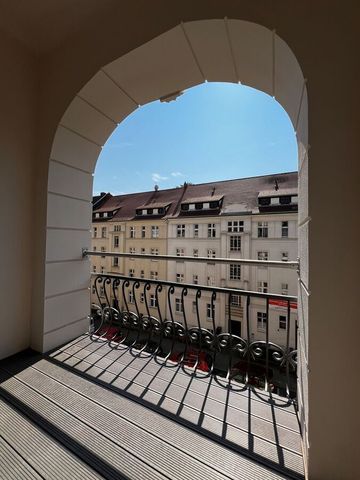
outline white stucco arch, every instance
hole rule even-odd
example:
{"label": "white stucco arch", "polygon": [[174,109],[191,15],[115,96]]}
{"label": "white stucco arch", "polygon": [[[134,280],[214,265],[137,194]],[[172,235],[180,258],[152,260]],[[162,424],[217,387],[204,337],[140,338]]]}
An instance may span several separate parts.
{"label": "white stucco arch", "polygon": [[[44,318],[41,344],[44,352],[84,332],[88,326],[89,300],[89,263],[81,258],[82,248],[90,246],[91,206],[93,173],[102,147],[118,124],[139,106],[207,81],[241,83],[263,91],[275,97],[287,112],[296,131],[299,148],[299,170],[306,173],[307,157],[307,120],[308,116],[306,83],[300,67],[291,49],[275,32],[255,23],[239,20],[220,19],[196,21],[179,25],[100,69],[86,85],[80,90],[63,115],[56,132],[49,161],[47,212]],[[305,181],[300,183],[302,202],[300,206],[300,222],[307,217],[307,207],[306,174]]]}

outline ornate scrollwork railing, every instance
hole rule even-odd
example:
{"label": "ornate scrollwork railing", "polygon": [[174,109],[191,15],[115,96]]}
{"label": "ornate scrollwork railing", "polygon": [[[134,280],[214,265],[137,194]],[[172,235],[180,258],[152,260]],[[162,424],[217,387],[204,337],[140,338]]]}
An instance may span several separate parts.
{"label": "ornate scrollwork railing", "polygon": [[[296,369],[297,361],[296,336],[296,322],[292,320],[291,311],[297,301],[294,297],[233,289],[185,284],[106,274],[92,275],[91,337],[95,340],[107,340],[113,348],[126,348],[135,354],[153,356],[156,361],[170,367],[179,366],[187,373],[198,376],[214,375],[221,384],[234,386],[238,384],[241,388],[256,387],[292,398],[296,397]],[[286,321],[286,328],[282,335],[282,342],[275,342],[273,338],[278,330],[274,327],[270,312],[272,299],[276,301]],[[232,313],[232,299],[234,294],[244,305],[241,323],[234,320]],[[251,307],[265,311],[262,321],[263,331],[259,331],[251,316]],[[239,312],[238,303],[233,309]]]}

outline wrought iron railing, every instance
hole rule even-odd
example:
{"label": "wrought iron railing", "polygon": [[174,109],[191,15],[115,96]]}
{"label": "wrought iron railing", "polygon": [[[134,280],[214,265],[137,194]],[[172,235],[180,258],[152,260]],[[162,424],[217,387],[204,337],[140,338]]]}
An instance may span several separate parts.
{"label": "wrought iron railing", "polygon": [[[164,365],[181,368],[184,372],[198,376],[214,375],[216,380],[223,385],[242,388],[256,387],[294,399],[296,394],[297,332],[296,320],[292,321],[291,311],[296,307],[297,297],[244,290],[178,283],[112,274],[92,274],[92,290],[91,329],[92,338],[106,340],[115,348],[127,348],[139,355],[148,355]],[[269,312],[273,305],[280,307],[286,319],[282,342],[276,342],[272,337],[277,330],[271,325]],[[261,319],[263,330],[259,332],[251,323],[250,309],[255,304],[261,307],[265,314]],[[239,311],[242,316],[240,332],[238,323]],[[232,263],[234,259],[226,259]]]}

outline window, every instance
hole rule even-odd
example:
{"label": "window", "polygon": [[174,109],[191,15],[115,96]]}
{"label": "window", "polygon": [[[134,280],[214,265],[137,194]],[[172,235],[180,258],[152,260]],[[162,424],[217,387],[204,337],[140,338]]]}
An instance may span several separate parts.
{"label": "window", "polygon": [[199,256],[199,252],[198,249],[193,249],[193,255],[194,257],[198,257]]}
{"label": "window", "polygon": [[119,257],[114,257],[113,260],[113,265],[114,267],[118,267],[119,265]]}
{"label": "window", "polygon": [[145,238],[146,236],[146,226],[142,226],[141,229],[141,238]]}
{"label": "window", "polygon": [[266,251],[259,251],[258,254],[258,260],[260,260],[267,261],[268,259],[268,252]]}
{"label": "window", "polygon": [[236,264],[230,264],[230,277],[229,275],[230,280],[240,280],[241,278],[241,269],[240,265]]}
{"label": "window", "polygon": [[134,277],[135,271],[134,269],[129,269],[129,277]]}
{"label": "window", "polygon": [[192,313],[196,313],[197,312],[196,305],[196,301],[193,301],[192,304]]}
{"label": "window", "polygon": [[183,224],[178,224],[176,230],[176,236],[179,237],[185,237],[185,225]]}
{"label": "window", "polygon": [[[101,252],[105,253],[105,247],[101,247]],[[101,258],[105,258],[105,255],[102,255]]]}
{"label": "window", "polygon": [[214,318],[215,314],[215,307],[211,304],[207,304],[206,307],[206,312],[207,320],[212,320]]}
{"label": "window", "polygon": [[93,267],[93,272],[96,273],[97,268],[95,264]]}
{"label": "window", "polygon": [[145,254],[146,252],[145,248],[141,248],[141,254]]}
{"label": "window", "polygon": [[134,225],[133,227],[132,225],[130,228],[130,238],[135,238],[135,233],[136,235],[135,229]]}
{"label": "window", "polygon": [[239,236],[235,236],[231,235],[230,238],[230,251],[240,251],[241,249],[241,237]]}
{"label": "window", "polygon": [[258,291],[262,293],[267,293],[268,291],[268,282],[264,281],[258,281]]}
{"label": "window", "polygon": [[175,301],[175,311],[178,313],[183,313],[183,305],[180,298],[176,298]]}
{"label": "window", "polygon": [[281,205],[290,204],[291,202],[291,196],[281,196],[279,199]]}
{"label": "window", "polygon": [[210,209],[218,208],[219,206],[219,202],[217,201],[213,201],[209,203],[209,205]]}
{"label": "window", "polygon": [[213,276],[208,276],[207,279],[207,286],[214,286],[215,282],[215,280]]}
{"label": "window", "polygon": [[216,236],[216,224],[210,223],[212,224],[208,224],[208,238],[215,238]]}
{"label": "window", "polygon": [[213,249],[208,249],[207,252],[207,257],[210,258],[216,258],[216,251]]}
{"label": "window", "polygon": [[268,222],[258,222],[258,237],[261,238],[267,238],[268,236]]}
{"label": "window", "polygon": [[101,230],[101,236],[102,238],[106,238],[106,229],[107,231],[106,227],[102,227]]}
{"label": "window", "polygon": [[203,203],[195,203],[195,210],[202,210],[203,208]]}
{"label": "window", "polygon": [[141,270],[140,275],[141,278],[143,279],[145,275],[144,270]]}
{"label": "window", "polygon": [[155,294],[151,294],[150,297],[150,307],[153,308],[157,308],[158,304],[157,301],[156,296]]}
{"label": "window", "polygon": [[288,295],[288,283],[281,283],[281,289],[282,295]]}
{"label": "window", "polygon": [[101,266],[101,274],[103,274],[105,270],[105,267],[103,266]]}
{"label": "window", "polygon": [[241,296],[236,294],[232,294],[230,297],[230,305],[233,306],[240,307],[241,305]]}
{"label": "window", "polygon": [[95,252],[97,251],[97,247],[95,245],[93,248],[94,253]]}
{"label": "window", "polygon": [[103,297],[105,295],[105,291],[103,286],[100,287],[100,292],[99,292],[101,297]]}
{"label": "window", "polygon": [[179,283],[183,283],[184,279],[184,274],[182,273],[176,273],[176,282]]}
{"label": "window", "polygon": [[158,272],[156,271],[151,271],[150,274],[150,278],[153,280],[157,280],[158,278]]}
{"label": "window", "polygon": [[94,286],[92,286],[92,294],[96,294],[96,287]]}
{"label": "window", "polygon": [[94,227],[93,230],[93,237],[96,238],[97,238],[97,227]]}
{"label": "window", "polygon": [[130,290],[129,293],[128,299],[129,297],[129,303],[133,304],[134,302],[134,295],[133,291]]}
{"label": "window", "polygon": [[257,312],[257,330],[262,332],[266,330],[267,320],[267,316],[265,312]]}
{"label": "window", "polygon": [[120,232],[121,230],[121,225],[114,225],[114,232]]}
{"label": "window", "polygon": [[281,234],[282,238],[287,238],[288,236],[288,221],[282,221],[281,224]]}
{"label": "window", "polygon": [[195,274],[193,276],[193,284],[198,284],[198,276],[199,275]]}
{"label": "window", "polygon": [[130,247],[129,250],[130,255],[131,254],[135,254],[136,252],[136,248],[134,247]]}
{"label": "window", "polygon": [[281,260],[284,261],[288,261],[288,252],[282,252],[281,255]]}
{"label": "window", "polygon": [[269,197],[262,197],[258,199],[258,202],[260,206],[266,206],[270,205],[271,201],[271,198]]}
{"label": "window", "polygon": [[151,255],[159,255],[159,249],[157,248],[151,248]]}
{"label": "window", "polygon": [[279,318],[279,329],[286,329],[287,327],[287,320],[286,316],[282,315],[280,315]]}
{"label": "window", "polygon": [[141,293],[140,296],[140,302],[143,303],[144,303],[145,298],[144,293]]}
{"label": "window", "polygon": [[185,254],[184,248],[177,248],[176,251],[176,256],[184,256]]}
{"label": "window", "polygon": [[158,238],[159,236],[159,226],[151,226],[151,238]]}
{"label": "window", "polygon": [[244,228],[244,222],[242,221],[229,221],[228,224],[228,232],[231,233],[239,233],[243,232]]}
{"label": "window", "polygon": [[119,246],[119,236],[117,235],[115,236],[114,237],[114,248],[118,248]]}
{"label": "window", "polygon": [[199,235],[199,226],[198,224],[194,224],[193,227],[193,235],[194,237],[198,237]]}

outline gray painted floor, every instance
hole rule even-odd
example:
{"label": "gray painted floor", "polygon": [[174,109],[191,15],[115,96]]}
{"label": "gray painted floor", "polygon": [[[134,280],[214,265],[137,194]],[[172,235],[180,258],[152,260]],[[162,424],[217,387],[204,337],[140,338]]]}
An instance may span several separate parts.
{"label": "gray painted floor", "polygon": [[276,395],[270,399],[264,393],[241,390],[239,385],[232,389],[225,388],[217,383],[214,378],[196,378],[183,372],[180,368],[163,366],[150,357],[138,355],[136,351],[113,349],[105,342],[92,340],[86,335],[53,352],[49,357],[25,353],[0,362],[0,479],[93,479],[98,478],[135,480],[150,479],[199,480],[303,478],[303,471],[299,429],[294,407]]}

